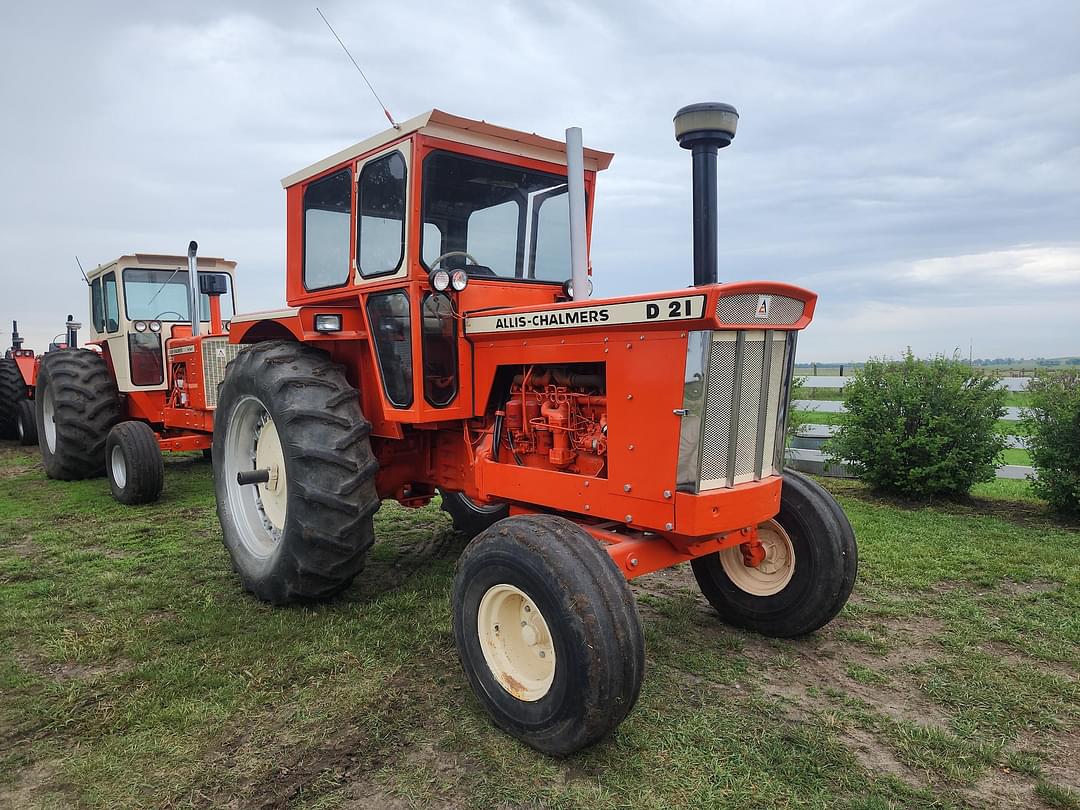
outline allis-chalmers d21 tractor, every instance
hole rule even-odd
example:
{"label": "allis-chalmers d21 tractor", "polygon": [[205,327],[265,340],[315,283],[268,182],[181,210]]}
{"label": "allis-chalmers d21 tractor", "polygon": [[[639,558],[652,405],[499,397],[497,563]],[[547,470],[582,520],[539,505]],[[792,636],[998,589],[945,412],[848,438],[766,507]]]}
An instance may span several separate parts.
{"label": "allis-chalmers d21 tractor", "polygon": [[572,145],[432,110],[286,178],[288,310],[234,318],[229,340],[250,345],[228,367],[218,396],[213,451],[218,512],[225,542],[246,588],[272,603],[329,597],[350,585],[373,542],[373,515],[384,498],[417,507],[439,493],[457,528],[475,536],[462,555],[451,591],[457,653],[478,699],[502,729],[544,752],[564,755],[596,741],[624,720],[638,696],[644,668],[643,634],[628,579],[688,561],[702,590],[725,622],[773,636],[797,636],[824,626],[843,607],[856,577],[856,545],[850,525],[836,502],[811,479],[782,471],[786,411],[798,332],[810,322],[817,296],[787,283],[717,283],[716,155],[734,136],[737,113],[725,104],[684,107],[674,121],[679,142],[693,153],[695,185],[695,287],[648,295],[588,301],[585,247],[597,176],[613,156]]}
{"label": "allis-chalmers d21 tractor", "polygon": [[[130,254],[98,267],[88,275],[93,349],[70,349],[45,354],[37,374],[36,418],[39,444],[47,476],[69,481],[107,473],[112,493],[121,503],[136,504],[157,500],[163,485],[162,451],[208,450],[211,444],[215,396],[226,365],[240,347],[229,343],[222,318],[223,296],[230,316],[232,311],[232,275],[236,262],[196,256],[196,244],[191,242],[187,257],[155,254]],[[189,280],[195,276],[199,283],[194,288]]]}

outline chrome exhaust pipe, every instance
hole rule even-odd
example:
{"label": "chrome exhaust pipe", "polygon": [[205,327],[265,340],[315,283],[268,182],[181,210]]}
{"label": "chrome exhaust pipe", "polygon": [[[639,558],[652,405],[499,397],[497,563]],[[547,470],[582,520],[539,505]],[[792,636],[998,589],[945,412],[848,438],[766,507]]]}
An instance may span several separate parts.
{"label": "chrome exhaust pipe", "polygon": [[200,297],[197,269],[197,254],[198,246],[196,241],[192,240],[189,244],[187,254],[188,264],[190,299],[190,324],[193,337],[198,337],[200,333]]}

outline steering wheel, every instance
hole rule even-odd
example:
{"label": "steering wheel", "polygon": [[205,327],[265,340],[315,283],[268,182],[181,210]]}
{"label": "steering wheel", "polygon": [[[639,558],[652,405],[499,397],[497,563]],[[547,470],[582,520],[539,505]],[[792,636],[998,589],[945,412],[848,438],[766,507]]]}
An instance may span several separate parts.
{"label": "steering wheel", "polygon": [[171,310],[164,311],[156,316],[154,320],[162,320],[165,315],[176,315],[176,320],[180,321],[184,320],[184,316],[180,313],[176,311]]}
{"label": "steering wheel", "polygon": [[[430,264],[430,269],[435,270],[445,259],[456,256],[463,256],[474,265],[480,266],[480,263],[471,254],[466,251],[460,250],[453,250],[444,253],[441,255]],[[468,265],[466,264],[466,270]]]}

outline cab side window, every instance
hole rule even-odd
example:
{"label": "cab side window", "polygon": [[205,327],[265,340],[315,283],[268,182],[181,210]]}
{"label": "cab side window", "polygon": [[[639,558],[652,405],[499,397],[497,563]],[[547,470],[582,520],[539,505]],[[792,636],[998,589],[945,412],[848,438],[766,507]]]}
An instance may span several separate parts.
{"label": "cab side window", "polygon": [[94,279],[91,285],[91,309],[93,328],[95,332],[100,334],[104,332],[104,312],[102,296],[102,288],[101,277]]}
{"label": "cab side window", "polygon": [[303,279],[305,289],[311,291],[344,285],[350,273],[351,171],[346,169],[310,184],[305,190],[303,198],[304,216],[304,256]]}
{"label": "cab side window", "polygon": [[103,277],[103,291],[105,324],[105,331],[111,333],[119,330],[119,309],[116,276],[114,272],[110,272]]}
{"label": "cab side window", "polygon": [[360,171],[358,187],[357,263],[360,274],[366,278],[395,272],[399,269],[404,255],[406,207],[406,164],[401,152],[395,152],[367,163]]}

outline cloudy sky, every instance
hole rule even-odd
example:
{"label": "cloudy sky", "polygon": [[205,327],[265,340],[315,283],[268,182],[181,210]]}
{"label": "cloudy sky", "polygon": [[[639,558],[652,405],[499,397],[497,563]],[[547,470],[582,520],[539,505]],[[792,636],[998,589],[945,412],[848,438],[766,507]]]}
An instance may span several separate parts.
{"label": "cloudy sky", "polygon": [[[617,153],[598,186],[592,255],[597,296],[683,287],[691,277],[689,155],[674,144],[670,117],[683,104],[707,99],[734,103],[741,113],[738,138],[720,157],[721,279],[777,279],[807,286],[821,294],[817,318],[800,343],[801,360],[858,360],[911,347],[919,354],[973,350],[976,357],[1080,354],[1080,8],[1075,0],[916,2],[685,2],[345,2],[319,2],[399,121],[432,107],[558,138],[568,125],[583,126],[586,144]],[[42,350],[69,312],[86,320],[86,297],[73,256],[89,267],[133,250],[181,253],[194,237],[204,253],[238,260],[240,309],[267,309],[283,303],[284,197],[279,178],[386,127],[382,114],[309,3],[236,1],[143,2],[4,3],[0,9],[0,142],[5,190],[0,203],[0,341],[7,346],[7,321],[15,317],[32,345]]]}

